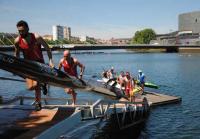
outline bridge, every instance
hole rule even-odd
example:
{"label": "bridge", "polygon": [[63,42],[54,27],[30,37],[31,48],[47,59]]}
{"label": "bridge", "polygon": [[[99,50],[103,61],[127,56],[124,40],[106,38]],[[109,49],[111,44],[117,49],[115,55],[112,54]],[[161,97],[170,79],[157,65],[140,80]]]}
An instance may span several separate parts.
{"label": "bridge", "polygon": [[[200,52],[200,45],[150,45],[146,44],[128,45],[102,45],[97,44],[93,45],[83,44],[61,44],[57,45],[51,45],[52,50],[61,50],[65,49],[74,50],[100,50],[117,49],[128,49],[140,51],[151,50],[165,50],[165,52]],[[1,46],[0,44],[0,51],[12,51],[14,50],[14,46]]]}
{"label": "bridge", "polygon": [[142,51],[147,50],[152,50],[150,49],[157,50],[165,50],[167,52],[179,52],[179,50],[191,50],[189,49],[199,50],[200,52],[200,46],[196,45],[165,45],[149,45],[145,44],[129,45],[97,45],[87,45],[80,44],[76,45],[65,45],[53,46],[53,50],[67,49],[72,50],[101,50],[106,49],[104,50],[111,49],[129,49]]}

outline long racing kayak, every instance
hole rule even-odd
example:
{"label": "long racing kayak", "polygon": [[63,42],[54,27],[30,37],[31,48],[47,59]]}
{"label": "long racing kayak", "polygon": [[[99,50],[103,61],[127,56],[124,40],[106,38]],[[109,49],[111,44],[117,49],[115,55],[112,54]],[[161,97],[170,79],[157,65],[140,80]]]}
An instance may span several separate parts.
{"label": "long racing kayak", "polygon": [[2,69],[17,75],[24,78],[29,78],[37,81],[42,83],[46,83],[50,85],[61,87],[63,88],[68,87],[76,89],[84,89],[91,92],[95,92],[101,95],[105,95],[113,98],[117,98],[124,97],[111,91],[108,89],[91,84],[87,83],[84,81],[77,78],[73,77],[58,69],[54,68],[52,68],[48,65],[44,64],[34,61],[27,60],[22,58],[17,58],[13,56],[2,53],[0,53],[0,69]]}
{"label": "long racing kayak", "polygon": [[82,88],[86,87],[86,84],[80,80],[69,75],[55,68],[51,68],[50,66],[34,61],[27,60],[22,58],[17,58],[13,56],[2,53],[0,53],[0,68],[2,69],[13,73],[24,78],[29,78],[40,82],[47,83],[51,85],[62,87],[67,87]]}

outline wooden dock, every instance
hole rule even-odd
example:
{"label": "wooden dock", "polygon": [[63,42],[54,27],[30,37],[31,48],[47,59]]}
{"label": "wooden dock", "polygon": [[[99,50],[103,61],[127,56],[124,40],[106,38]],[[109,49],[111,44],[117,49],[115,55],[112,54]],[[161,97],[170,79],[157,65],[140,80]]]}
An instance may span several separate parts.
{"label": "wooden dock", "polygon": [[171,96],[158,93],[152,92],[145,92],[145,96],[144,94],[143,97],[146,97],[151,104],[150,103],[151,107],[153,107],[163,105],[169,104],[178,103],[182,101],[181,97]]}

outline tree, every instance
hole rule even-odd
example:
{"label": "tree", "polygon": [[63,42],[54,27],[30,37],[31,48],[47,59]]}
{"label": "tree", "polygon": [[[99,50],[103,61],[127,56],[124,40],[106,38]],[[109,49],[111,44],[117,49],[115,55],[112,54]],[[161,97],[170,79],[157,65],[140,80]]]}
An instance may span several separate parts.
{"label": "tree", "polygon": [[134,36],[132,39],[132,43],[135,44],[149,44],[151,40],[157,39],[156,38],[156,34],[154,30],[152,29],[143,29],[145,30],[137,31],[136,32]]}

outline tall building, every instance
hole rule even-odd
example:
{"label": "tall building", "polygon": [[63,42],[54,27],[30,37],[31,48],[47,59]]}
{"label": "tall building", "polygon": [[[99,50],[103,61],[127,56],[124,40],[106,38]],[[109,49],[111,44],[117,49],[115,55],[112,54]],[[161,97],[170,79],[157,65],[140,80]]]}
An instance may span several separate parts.
{"label": "tall building", "polygon": [[194,12],[184,13],[179,15],[179,25],[178,23],[179,32],[186,31],[191,31],[193,33],[200,33],[200,11],[196,11]]}
{"label": "tall building", "polygon": [[71,36],[71,28],[69,27],[57,25],[55,25],[52,27],[53,31],[53,40],[56,41],[54,40],[64,39],[68,39],[69,40]]}
{"label": "tall building", "polygon": [[59,25],[55,25],[52,27],[53,31],[53,40],[55,41],[56,40],[63,39],[63,35],[64,37],[63,32],[63,27]]}
{"label": "tall building", "polygon": [[63,31],[64,35],[64,39],[70,40],[71,36],[71,28],[69,27],[64,27]]}

